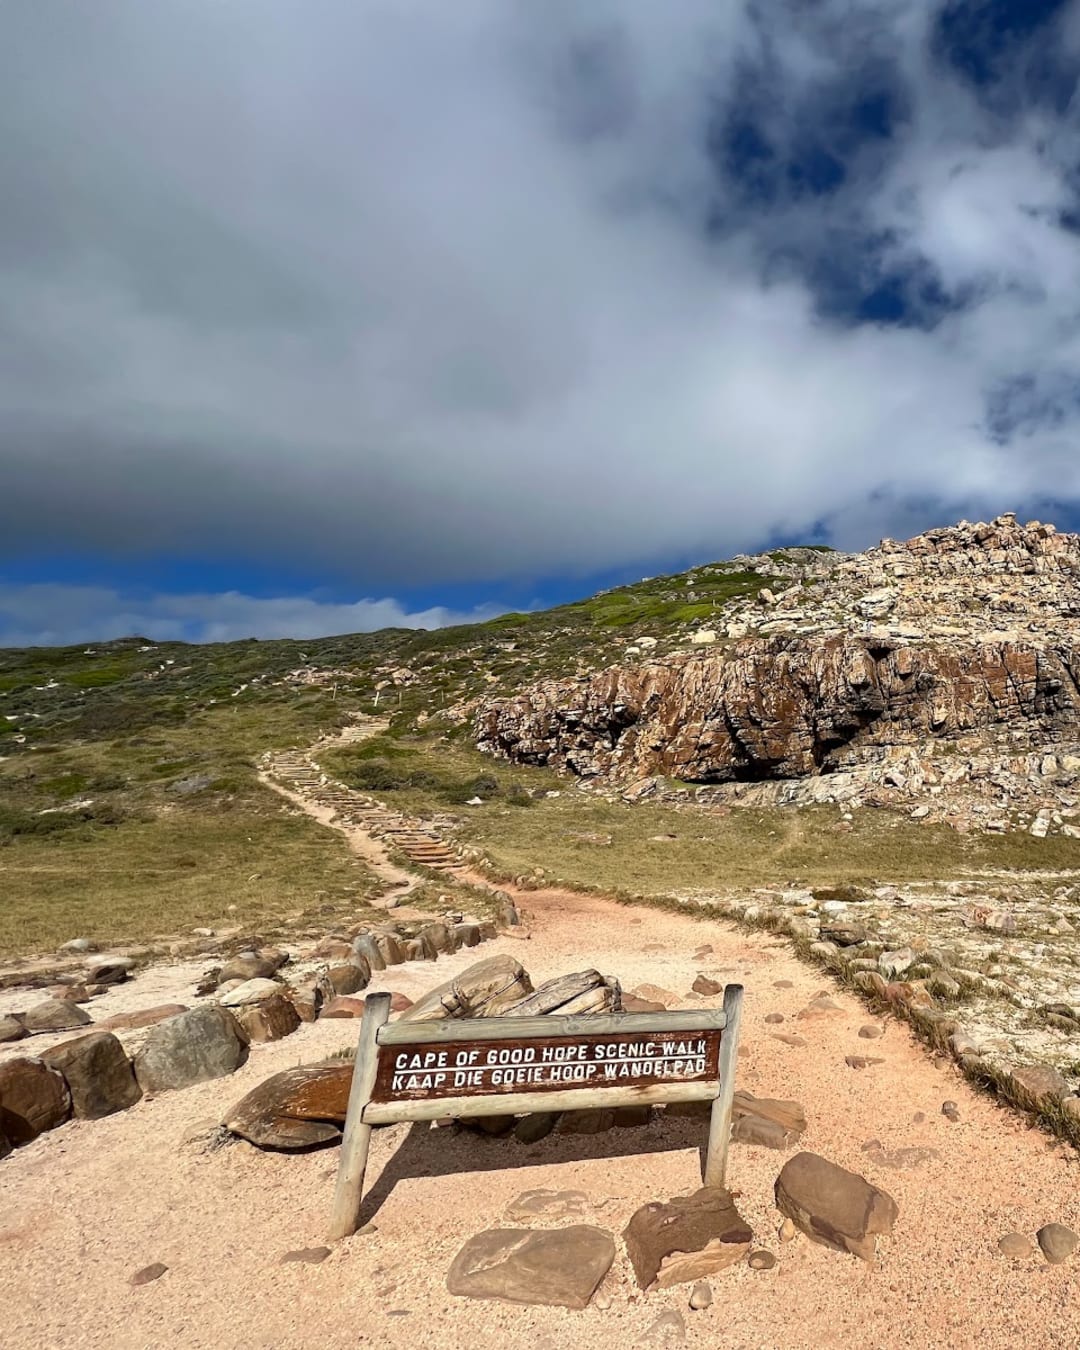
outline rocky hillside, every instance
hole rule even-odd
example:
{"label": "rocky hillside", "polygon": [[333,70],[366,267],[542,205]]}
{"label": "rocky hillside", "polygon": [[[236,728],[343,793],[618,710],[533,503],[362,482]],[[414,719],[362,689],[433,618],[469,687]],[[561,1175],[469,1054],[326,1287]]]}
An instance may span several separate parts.
{"label": "rocky hillside", "polygon": [[475,727],[479,748],[523,762],[552,764],[599,782],[625,783],[660,775],[694,784],[770,784],[751,793],[756,799],[862,800],[868,792],[881,804],[915,795],[923,815],[955,813],[959,796],[980,798],[977,814],[992,828],[1006,828],[1021,808],[1037,832],[1070,827],[1071,787],[1080,770],[1080,537],[1006,515],[988,524],[962,522],[903,542],[887,540],[864,554],[818,557],[811,571],[729,602],[721,625],[691,635],[693,650],[660,658],[631,645],[620,663],[593,675],[542,681],[510,698],[489,698],[479,708]]}

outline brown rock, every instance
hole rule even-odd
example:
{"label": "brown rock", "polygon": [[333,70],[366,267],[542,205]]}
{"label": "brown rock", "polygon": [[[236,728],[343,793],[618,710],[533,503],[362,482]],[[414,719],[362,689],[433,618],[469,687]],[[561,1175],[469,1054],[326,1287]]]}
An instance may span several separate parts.
{"label": "brown rock", "polygon": [[519,1222],[538,1217],[558,1220],[585,1216],[589,1210],[589,1199],[583,1191],[573,1190],[533,1189],[519,1194],[507,1208],[506,1217],[510,1222]]}
{"label": "brown rock", "polygon": [[1080,1242],[1080,1237],[1072,1230],[1058,1223],[1051,1223],[1039,1229],[1036,1236],[1040,1248],[1047,1262],[1055,1265],[1064,1263],[1073,1253]]}
{"label": "brown rock", "polygon": [[898,1213],[895,1200],[860,1176],[809,1152],[801,1152],[786,1162],[777,1179],[775,1193],[777,1208],[814,1241],[838,1250],[847,1251],[869,1262],[874,1258],[877,1236],[891,1232]]}
{"label": "brown rock", "polygon": [[660,1003],[644,999],[632,993],[624,993],[622,997],[623,1013],[641,1013],[662,1012],[666,1011],[666,1006]]}
{"label": "brown rock", "polygon": [[704,1278],[743,1258],[750,1249],[752,1232],[736,1209],[730,1192],[719,1188],[702,1188],[690,1196],[645,1205],[633,1215],[622,1235],[640,1288],[663,1288]]}
{"label": "brown rock", "polygon": [[29,1034],[22,1022],[13,1016],[0,1016],[0,1044],[12,1042],[25,1038]]}
{"label": "brown rock", "polygon": [[836,1013],[840,1013],[844,1010],[832,999],[826,995],[819,994],[813,998],[809,1004],[796,1015],[801,1020],[813,1019]]}
{"label": "brown rock", "polygon": [[778,1012],[774,1012],[766,1015],[763,1020],[766,1024],[774,1025],[783,1023],[785,1019],[784,1015]]}
{"label": "brown rock", "polygon": [[719,982],[703,975],[698,975],[692,985],[692,991],[705,996],[714,996],[722,993],[724,986]]}
{"label": "brown rock", "polygon": [[481,1232],[468,1240],[456,1255],[447,1277],[447,1289],[454,1295],[519,1303],[584,1309],[614,1261],[615,1245],[611,1235],[594,1226],[576,1225],[553,1230],[497,1229]]}
{"label": "brown rock", "polygon": [[804,1048],[808,1043],[804,1038],[794,1033],[770,1033],[771,1037],[793,1048]]}
{"label": "brown rock", "polygon": [[806,1127],[806,1119],[802,1106],[796,1102],[756,1098],[743,1091],[736,1091],[733,1100],[731,1137],[733,1141],[777,1149],[789,1148],[798,1141]]}
{"label": "brown rock", "polygon": [[285,1253],[281,1257],[281,1263],[297,1263],[318,1264],[325,1260],[331,1253],[331,1248],[324,1246],[293,1250]]}
{"label": "brown rock", "polygon": [[168,1271],[168,1267],[162,1263],[157,1262],[140,1269],[131,1276],[130,1283],[134,1286],[141,1286],[157,1280]]}
{"label": "brown rock", "polygon": [[235,1104],[222,1120],[225,1128],[262,1148],[291,1151],[339,1140],[346,1112],[353,1070],[350,1060],[328,1064],[302,1067],[285,1070],[265,1080]]}
{"label": "brown rock", "polygon": [[319,1014],[319,1019],[349,1019],[362,1017],[365,1005],[365,1000],[347,996],[334,998],[322,1008]]}
{"label": "brown rock", "polygon": [[77,1004],[70,1001],[50,998],[32,1007],[19,1018],[28,1032],[42,1032],[72,1029],[90,1024],[92,1018]]}
{"label": "brown rock", "polygon": [[279,992],[256,1003],[243,1006],[236,1010],[236,1018],[251,1042],[266,1042],[275,1041],[293,1033],[301,1024],[299,1013],[284,992]]}
{"label": "brown rock", "polygon": [[76,1118],[97,1119],[132,1106],[142,1095],[129,1060],[119,1040],[109,1031],[97,1031],[68,1041],[44,1052],[41,1059],[62,1073],[70,1092],[73,1114]]}
{"label": "brown rock", "polygon": [[857,1070],[861,1070],[887,1062],[884,1058],[876,1057],[853,1055],[849,1055],[845,1057],[845,1062],[847,1066]]}
{"label": "brown rock", "polygon": [[651,1003],[659,1004],[662,1008],[667,1009],[679,1003],[679,997],[670,991],[650,983],[644,983],[631,990],[632,994]]}
{"label": "brown rock", "polygon": [[614,1108],[613,1123],[616,1128],[635,1128],[649,1125],[654,1117],[653,1107],[646,1105],[630,1105]]}
{"label": "brown rock", "polygon": [[1008,1085],[1021,1104],[1031,1109],[1039,1109],[1045,1105],[1058,1102],[1068,1096],[1070,1090],[1066,1081],[1058,1071],[1047,1065],[1026,1065],[1013,1067],[1008,1073]]}
{"label": "brown rock", "polygon": [[764,1249],[759,1249],[749,1254],[748,1263],[751,1269],[763,1271],[773,1269],[777,1264],[775,1255]]}
{"label": "brown rock", "polygon": [[960,1115],[958,1107],[956,1103],[952,1101],[947,1101],[942,1104],[941,1112],[951,1123],[958,1123],[960,1119]]}
{"label": "brown rock", "polygon": [[221,969],[218,976],[218,983],[222,984],[232,980],[246,981],[259,978],[272,978],[282,962],[254,953],[235,957]]}
{"label": "brown rock", "polygon": [[858,1036],[863,1039],[875,1039],[880,1038],[883,1034],[883,1028],[874,1024],[867,1024],[859,1028]]}
{"label": "brown rock", "polygon": [[41,1059],[25,1057],[0,1063],[0,1131],[15,1148],[31,1141],[40,1134],[66,1121],[71,1115],[71,1097],[63,1075]]}
{"label": "brown rock", "polygon": [[517,1121],[514,1128],[515,1137],[522,1143],[529,1144],[535,1143],[551,1134],[558,1122],[559,1113],[551,1112],[539,1112],[525,1115]]}
{"label": "brown rock", "polygon": [[170,1018],[188,1011],[187,1005],[173,1004],[166,1004],[132,1012],[116,1014],[95,1024],[98,1029],[112,1031],[137,1029],[153,1026]]}
{"label": "brown rock", "polygon": [[350,995],[364,989],[370,981],[370,973],[366,973],[360,965],[354,962],[351,962],[332,967],[328,973],[328,979],[335,996],[341,996]]}
{"label": "brown rock", "polygon": [[1029,1237],[1020,1233],[1012,1232],[1004,1235],[998,1241],[998,1249],[1004,1256],[1015,1259],[1021,1259],[1031,1256],[1034,1251],[1034,1245]]}
{"label": "brown rock", "polygon": [[604,1132],[612,1128],[614,1124],[614,1111],[606,1108],[588,1109],[563,1112],[557,1128],[559,1133],[589,1135]]}

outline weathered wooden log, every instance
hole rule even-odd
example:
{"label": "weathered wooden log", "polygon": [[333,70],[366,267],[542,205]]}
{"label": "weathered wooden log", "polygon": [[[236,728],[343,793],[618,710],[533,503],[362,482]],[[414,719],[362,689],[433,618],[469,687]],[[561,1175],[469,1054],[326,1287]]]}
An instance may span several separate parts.
{"label": "weathered wooden log", "polygon": [[532,994],[502,1010],[502,1015],[518,1017],[549,1014],[556,1012],[560,1014],[602,1012],[619,1012],[621,1005],[621,992],[617,981],[605,978],[597,970],[587,970],[551,979]]}
{"label": "weathered wooden log", "polygon": [[404,1013],[399,1020],[424,1021],[461,1017],[496,1016],[534,991],[529,976],[519,962],[509,955],[500,955],[479,961],[445,983],[438,986]]}

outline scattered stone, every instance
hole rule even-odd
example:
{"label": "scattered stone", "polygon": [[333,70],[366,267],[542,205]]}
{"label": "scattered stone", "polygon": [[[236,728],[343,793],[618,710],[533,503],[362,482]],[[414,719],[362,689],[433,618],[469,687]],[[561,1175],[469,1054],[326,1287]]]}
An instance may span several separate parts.
{"label": "scattered stone", "polygon": [[87,979],[89,983],[101,985],[111,985],[125,982],[134,967],[136,962],[131,958],[115,956],[105,956],[87,963]]}
{"label": "scattered stone", "polygon": [[998,1249],[1003,1256],[1019,1259],[1031,1256],[1034,1251],[1034,1245],[1029,1237],[1017,1232],[1011,1232],[1002,1236],[998,1242]]}
{"label": "scattered stone", "polygon": [[653,1202],[638,1209],[624,1231],[623,1236],[638,1284],[643,1289],[668,1287],[706,1277],[742,1259],[749,1250],[753,1234],[737,1210],[730,1192],[721,1188],[705,1187],[688,1197],[676,1197],[666,1202]]}
{"label": "scattered stone", "polygon": [[874,1066],[885,1063],[885,1059],[881,1057],[875,1057],[855,1055],[849,1055],[845,1057],[845,1063],[850,1067],[857,1070],[862,1070]]}
{"label": "scattered stone", "polygon": [[646,1330],[642,1338],[642,1342],[657,1342],[665,1340],[684,1340],[686,1336],[686,1325],[681,1313],[673,1309],[662,1313]]}
{"label": "scattered stone", "polygon": [[42,1059],[62,1074],[70,1092],[74,1118],[97,1119],[132,1106],[142,1095],[129,1060],[119,1040],[109,1031],[98,1031],[73,1039],[43,1052]]}
{"label": "scattered stone", "polygon": [[666,1011],[666,1005],[643,999],[632,993],[624,993],[622,997],[623,1012],[628,1013],[649,1013]]}
{"label": "scattered stone", "polygon": [[858,1036],[863,1039],[879,1039],[884,1033],[884,1028],[874,1024],[866,1024],[859,1028]]}
{"label": "scattered stone", "polygon": [[943,1103],[941,1109],[941,1114],[947,1118],[951,1123],[958,1123],[960,1120],[960,1113],[957,1105],[954,1101],[948,1100]]}
{"label": "scattered stone", "polygon": [[800,1019],[812,1019],[822,1016],[843,1011],[840,1005],[827,995],[819,994],[813,998],[809,1004],[796,1015]]}
{"label": "scattered stone", "polygon": [[868,937],[867,931],[863,926],[838,920],[831,922],[822,922],[820,926],[820,940],[831,942],[841,947],[847,947],[859,945],[867,941]]}
{"label": "scattered stone", "polygon": [[325,1260],[331,1253],[331,1248],[324,1246],[319,1246],[290,1251],[283,1254],[281,1258],[281,1263],[295,1263],[318,1264]]}
{"label": "scattered stone", "polygon": [[364,989],[370,981],[370,975],[355,960],[344,964],[331,967],[327,976],[335,996],[350,995]]}
{"label": "scattered stone", "polygon": [[65,1000],[50,998],[35,1005],[22,1015],[20,1019],[27,1032],[44,1032],[66,1030],[90,1024],[91,1018],[78,1004]]}
{"label": "scattered stone", "polygon": [[1021,1104],[1031,1109],[1039,1109],[1045,1105],[1059,1102],[1067,1096],[1070,1090],[1066,1081],[1058,1071],[1047,1065],[1025,1065],[1012,1068],[1008,1074],[1008,1083]]}
{"label": "scattered stone", "polygon": [[692,991],[704,996],[714,996],[722,993],[724,986],[719,982],[703,975],[698,975],[692,985]]}
{"label": "scattered stone", "polygon": [[282,985],[269,978],[255,978],[243,982],[220,997],[220,1002],[223,1007],[237,1008],[282,994]]}
{"label": "scattered stone", "polygon": [[141,1286],[157,1280],[168,1271],[168,1267],[162,1263],[156,1262],[137,1271],[129,1278],[132,1286]]}
{"label": "scattered stone", "polygon": [[218,1006],[206,1005],[176,1016],[151,1028],[146,1041],[134,1059],[135,1074],[141,1088],[147,1093],[184,1087],[232,1073],[247,1057],[248,1037],[229,1010]]}
{"label": "scattered stone", "polygon": [[694,1284],[689,1301],[689,1305],[692,1310],[702,1310],[711,1306],[713,1302],[713,1292],[709,1283],[704,1280],[699,1280]]}
{"label": "scattered stone", "polygon": [[551,1112],[536,1112],[525,1116],[518,1120],[514,1127],[514,1135],[521,1143],[528,1144],[536,1143],[552,1133],[555,1128],[559,1118],[559,1113]]}
{"label": "scattered stone", "polygon": [[301,1023],[299,1013],[284,992],[280,990],[272,996],[252,1004],[248,1004],[237,1009],[237,1020],[250,1041],[257,1042],[269,1042],[281,1039],[297,1030]]}
{"label": "scattered stone", "polygon": [[187,1005],[167,1004],[127,1013],[118,1013],[95,1024],[98,1029],[111,1031],[139,1029],[152,1026],[188,1011]]}
{"label": "scattered stone", "polygon": [[877,1139],[866,1142],[861,1147],[862,1151],[868,1154],[877,1165],[893,1170],[910,1171],[928,1162],[940,1158],[939,1152],[932,1148],[916,1146],[902,1147],[889,1150]]}
{"label": "scattered stone", "polygon": [[773,982],[773,987],[775,988],[790,989],[794,987],[794,982],[787,979],[781,979]]}
{"label": "scattered stone", "polygon": [[774,1254],[764,1249],[752,1251],[748,1259],[748,1264],[751,1269],[762,1271],[771,1270],[776,1266],[777,1262]]}
{"label": "scattered stone", "polygon": [[482,1232],[470,1238],[456,1255],[447,1277],[447,1291],[458,1296],[493,1299],[515,1303],[565,1307],[580,1310],[585,1308],[615,1259],[615,1244],[610,1234],[590,1225],[574,1225],[555,1230],[495,1229]]}
{"label": "scattered stone", "polygon": [[648,983],[637,986],[632,992],[632,994],[651,1003],[659,1005],[663,1009],[667,1009],[679,1003],[679,997],[670,991],[658,986]]}
{"label": "scattered stone", "polygon": [[13,1016],[0,1016],[0,1044],[12,1042],[25,1038],[29,1033],[21,1021]]}
{"label": "scattered stone", "polygon": [[0,1133],[15,1147],[30,1142],[40,1134],[57,1126],[69,1119],[71,1112],[71,1097],[63,1076],[59,1071],[38,1058],[24,1057],[0,1063]]}
{"label": "scattered stone", "polygon": [[898,1214],[896,1203],[888,1194],[867,1182],[865,1178],[812,1153],[801,1152],[786,1162],[775,1183],[776,1207],[813,1241],[853,1254],[867,1261],[874,1258],[877,1236],[891,1232]]}
{"label": "scattered stone", "polygon": [[365,1000],[348,996],[334,997],[319,1011],[319,1019],[349,1019],[362,1017],[365,1005]]}
{"label": "scattered stone", "polygon": [[766,1015],[763,1020],[767,1024],[779,1024],[784,1022],[785,1018],[783,1014],[777,1012],[773,1012]]}
{"label": "scattered stone", "polygon": [[713,954],[715,948],[710,944],[703,944],[697,948],[693,954],[693,960],[698,961],[702,960],[707,956]]}
{"label": "scattered stone", "polygon": [[780,1032],[781,1033],[770,1033],[771,1037],[789,1046],[796,1048],[803,1048],[807,1046],[808,1042],[802,1037],[796,1034]]}
{"label": "scattered stone", "polygon": [[778,1230],[778,1238],[780,1242],[785,1243],[792,1241],[796,1234],[796,1228],[794,1223],[791,1218],[785,1217]]}
{"label": "scattered stone", "polygon": [[614,1126],[614,1110],[607,1108],[592,1108],[590,1109],[566,1111],[562,1114],[557,1127],[559,1133],[589,1135],[605,1132]]}
{"label": "scattered stone", "polygon": [[589,1209],[588,1198],[584,1192],[575,1190],[536,1189],[523,1192],[508,1206],[505,1217],[509,1220],[518,1222],[537,1217],[555,1219],[576,1218],[586,1215]]}
{"label": "scattered stone", "polygon": [[219,984],[235,979],[245,982],[254,979],[270,979],[284,962],[252,953],[237,956],[220,970],[218,977]]}
{"label": "scattered stone", "polygon": [[907,971],[918,959],[918,955],[912,948],[908,947],[892,951],[885,951],[878,957],[878,966],[883,976],[888,980],[894,980]]}
{"label": "scattered stone", "polygon": [[59,947],[59,952],[67,954],[81,954],[98,952],[98,945],[91,939],[82,937],[70,940]]}
{"label": "scattered stone", "polygon": [[352,947],[352,951],[366,960],[371,971],[381,971],[387,969],[387,964],[380,948],[374,937],[369,933],[362,933],[355,938]]}
{"label": "scattered stone", "polygon": [[1080,1237],[1072,1230],[1058,1223],[1051,1223],[1039,1229],[1036,1235],[1038,1243],[1047,1262],[1054,1265],[1062,1264],[1071,1256],[1080,1241]]}

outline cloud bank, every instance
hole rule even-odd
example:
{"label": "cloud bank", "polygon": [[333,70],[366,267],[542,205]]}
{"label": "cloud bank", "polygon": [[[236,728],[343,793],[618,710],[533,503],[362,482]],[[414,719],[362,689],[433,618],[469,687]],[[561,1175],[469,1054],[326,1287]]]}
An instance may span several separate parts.
{"label": "cloud bank", "polygon": [[[709,0],[522,3],[515,0],[154,0],[7,5],[0,20],[0,162],[6,193],[0,232],[0,561],[48,547],[122,557],[153,553],[304,562],[371,594],[433,583],[584,574],[637,561],[721,554],[808,532],[854,546],[951,516],[1080,499],[1080,185],[1079,4],[943,4],[938,0]],[[233,618],[206,609],[207,632],[236,632]],[[50,632],[53,619],[13,624],[16,633]]]}

